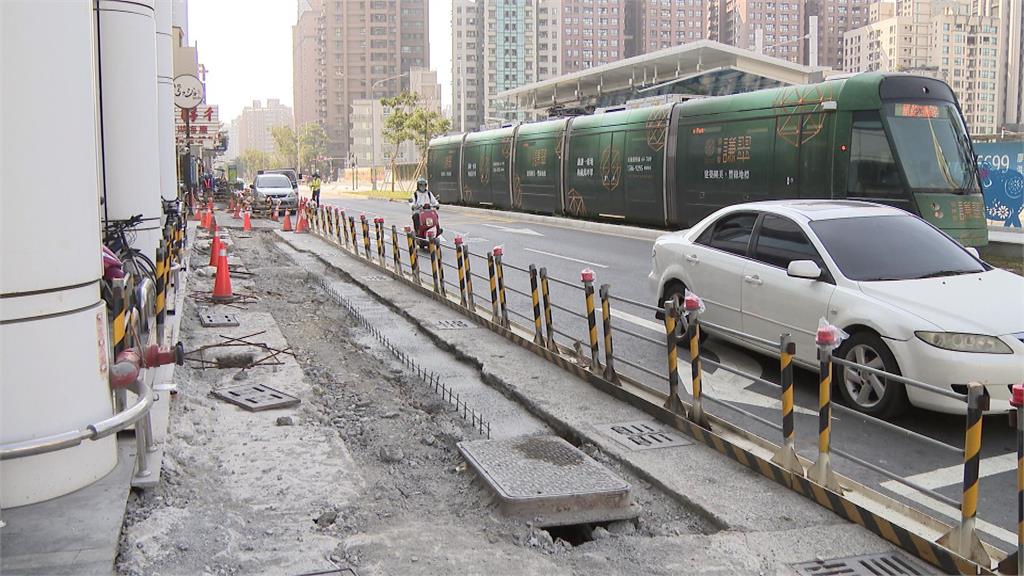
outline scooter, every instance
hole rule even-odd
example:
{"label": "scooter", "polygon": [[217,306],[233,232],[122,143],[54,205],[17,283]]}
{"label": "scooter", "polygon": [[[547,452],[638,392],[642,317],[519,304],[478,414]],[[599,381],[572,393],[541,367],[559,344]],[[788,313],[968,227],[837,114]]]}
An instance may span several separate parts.
{"label": "scooter", "polygon": [[419,212],[419,224],[415,231],[419,247],[424,250],[428,249],[428,244],[427,235],[430,230],[434,230],[434,237],[441,238],[443,231],[439,224],[438,212],[435,208],[428,204],[424,204]]}

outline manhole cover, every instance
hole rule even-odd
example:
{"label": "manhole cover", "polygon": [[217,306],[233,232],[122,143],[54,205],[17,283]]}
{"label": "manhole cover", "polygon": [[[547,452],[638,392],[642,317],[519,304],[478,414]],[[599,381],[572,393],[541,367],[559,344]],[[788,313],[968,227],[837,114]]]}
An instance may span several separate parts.
{"label": "manhole cover", "polygon": [[917,576],[925,574],[906,557],[896,552],[887,553],[826,560],[818,560],[793,564],[789,565],[798,573],[803,576]]}
{"label": "manhole cover", "polygon": [[287,407],[297,404],[301,401],[295,397],[267,386],[255,384],[245,384],[236,386],[221,388],[214,391],[214,395],[251,411],[260,411],[270,409]]}
{"label": "manhole cover", "polygon": [[441,329],[464,329],[472,327],[472,324],[464,320],[456,319],[449,319],[445,320],[440,320],[436,321],[436,328]]}
{"label": "manhole cover", "polygon": [[667,431],[646,421],[635,421],[631,422],[595,425],[596,429],[625,446],[633,450],[642,450],[691,445],[691,441],[673,432]]}
{"label": "manhole cover", "polygon": [[539,526],[553,526],[618,520],[637,517],[640,509],[633,504],[628,483],[613,474],[587,455],[557,436],[536,436],[526,438],[462,442],[457,445],[468,463],[496,494],[507,514],[529,519]]}
{"label": "manhole cover", "polygon": [[235,314],[217,313],[210,313],[202,310],[199,315],[201,326],[206,327],[224,327],[239,326],[239,322]]}
{"label": "manhole cover", "polygon": [[361,278],[366,281],[381,281],[386,280],[389,278],[388,277],[381,275],[368,275]]}

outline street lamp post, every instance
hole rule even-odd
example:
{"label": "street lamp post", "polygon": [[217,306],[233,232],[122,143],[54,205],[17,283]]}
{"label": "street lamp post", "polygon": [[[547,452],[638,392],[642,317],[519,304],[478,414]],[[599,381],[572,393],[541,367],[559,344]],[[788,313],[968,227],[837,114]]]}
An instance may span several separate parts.
{"label": "street lamp post", "polygon": [[379,80],[371,84],[370,93],[371,100],[370,104],[371,126],[371,153],[372,157],[371,172],[371,182],[373,191],[377,191],[376,170],[376,138],[375,117],[374,92],[377,86],[386,82],[406,76],[409,72],[406,72],[395,76]]}

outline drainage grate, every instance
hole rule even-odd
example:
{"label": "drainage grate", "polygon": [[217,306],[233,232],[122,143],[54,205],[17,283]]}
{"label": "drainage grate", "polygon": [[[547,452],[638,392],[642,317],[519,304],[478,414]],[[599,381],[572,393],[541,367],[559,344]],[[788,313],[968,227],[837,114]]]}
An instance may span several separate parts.
{"label": "drainage grate", "polygon": [[360,278],[365,281],[384,281],[390,279],[386,276],[380,275],[368,275]]}
{"label": "drainage grate", "polygon": [[636,517],[639,511],[632,501],[629,484],[564,440],[555,436],[535,436],[502,440],[486,440],[461,442],[457,445],[467,462],[496,494],[504,511],[508,514],[529,519],[539,527],[613,521]]}
{"label": "drainage grate", "polygon": [[471,328],[472,324],[464,320],[456,319],[449,319],[445,320],[440,320],[436,321],[435,327],[439,329],[462,329]]}
{"label": "drainage grate", "polygon": [[820,560],[791,564],[789,565],[801,576],[918,576],[925,574],[908,559],[904,556],[896,552],[826,560]]}
{"label": "drainage grate", "polygon": [[215,396],[242,407],[250,411],[258,411],[291,406],[301,402],[298,398],[264,385],[252,384],[237,385],[218,389],[213,392]]}
{"label": "drainage grate", "polygon": [[199,312],[199,318],[202,327],[224,327],[239,326],[239,322],[236,314],[216,313],[211,313],[204,310]]}
{"label": "drainage grate", "polygon": [[656,426],[647,421],[635,421],[631,422],[595,425],[596,429],[623,445],[633,450],[643,450],[691,445],[692,441]]}

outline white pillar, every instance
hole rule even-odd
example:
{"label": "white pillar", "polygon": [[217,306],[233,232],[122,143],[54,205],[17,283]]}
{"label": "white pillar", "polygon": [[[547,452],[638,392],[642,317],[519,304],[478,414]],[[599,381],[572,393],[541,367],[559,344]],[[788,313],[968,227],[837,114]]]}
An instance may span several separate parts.
{"label": "white pillar", "polygon": [[[83,428],[113,415],[108,377],[106,314],[98,283],[101,276],[97,99],[94,13],[92,0],[49,2],[7,0],[0,3],[0,185],[0,437],[0,445],[21,442]],[[112,471],[117,459],[114,436],[56,452],[0,462],[0,508],[15,507],[48,499],[80,489]]]}
{"label": "white pillar", "polygon": [[155,26],[153,0],[99,0],[97,4],[100,90],[103,172],[105,183],[107,218],[124,219],[141,213],[145,221],[138,227],[134,246],[153,260],[160,237],[162,210],[160,202],[160,174]]}
{"label": "white pillar", "polygon": [[160,167],[160,193],[163,198],[168,200],[177,198],[176,157],[173,88],[172,37],[171,33],[172,23],[172,7],[171,0],[156,0],[155,14],[157,66],[158,114],[159,142],[158,148]]}

